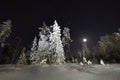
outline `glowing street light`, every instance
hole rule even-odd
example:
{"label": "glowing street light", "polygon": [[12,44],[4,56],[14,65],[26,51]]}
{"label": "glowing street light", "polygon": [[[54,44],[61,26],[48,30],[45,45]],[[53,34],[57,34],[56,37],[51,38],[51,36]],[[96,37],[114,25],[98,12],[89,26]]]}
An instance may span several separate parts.
{"label": "glowing street light", "polygon": [[83,42],[87,42],[87,39],[85,38],[83,38]]}

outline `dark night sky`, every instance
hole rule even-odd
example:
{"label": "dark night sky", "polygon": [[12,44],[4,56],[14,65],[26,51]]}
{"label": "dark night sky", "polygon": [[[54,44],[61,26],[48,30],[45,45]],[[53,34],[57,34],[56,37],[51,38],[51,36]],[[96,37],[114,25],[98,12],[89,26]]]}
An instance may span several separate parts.
{"label": "dark night sky", "polygon": [[72,38],[74,41],[73,45],[77,47],[74,48],[76,48],[79,46],[81,38],[80,40],[81,35],[82,36],[87,36],[87,37],[89,40],[89,42],[88,42],[90,46],[95,44],[101,35],[103,35],[106,33],[111,33],[117,31],[120,25],[120,6],[118,1],[113,0],[106,0],[108,1],[102,0],[93,0],[95,1],[89,0],[77,0],[79,1],[71,0],[44,0],[40,0],[36,2],[33,0],[24,2],[20,2],[18,0],[14,1],[3,1],[0,2],[0,21],[6,20],[7,19],[11,19],[13,23],[13,32],[12,37],[17,36],[21,37],[23,41],[24,44],[29,44],[33,38],[36,33],[38,27],[42,26],[42,22],[45,21],[48,25],[52,25],[55,19],[57,20],[59,25],[62,27],[67,27],[71,28],[71,34]]}

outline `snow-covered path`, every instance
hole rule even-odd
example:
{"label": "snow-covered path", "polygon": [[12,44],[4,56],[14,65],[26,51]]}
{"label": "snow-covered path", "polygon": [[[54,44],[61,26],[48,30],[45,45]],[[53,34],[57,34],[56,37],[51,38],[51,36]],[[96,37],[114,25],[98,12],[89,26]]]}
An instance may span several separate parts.
{"label": "snow-covered path", "polygon": [[109,65],[105,66],[99,65],[83,66],[85,67],[79,65],[73,64],[68,64],[64,65],[61,65],[57,66],[59,65],[43,66],[44,67],[38,66],[24,66],[20,67],[20,66],[18,67],[17,65],[17,67],[13,65],[1,65],[0,68],[0,80],[120,80],[120,64]]}

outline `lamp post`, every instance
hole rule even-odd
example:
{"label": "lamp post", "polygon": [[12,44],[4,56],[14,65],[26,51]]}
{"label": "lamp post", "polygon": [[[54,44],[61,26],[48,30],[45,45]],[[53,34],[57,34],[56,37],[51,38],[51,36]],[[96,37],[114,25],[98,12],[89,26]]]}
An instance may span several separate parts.
{"label": "lamp post", "polygon": [[87,43],[87,39],[85,38],[83,38],[82,43],[83,41],[82,48],[82,56],[85,57],[86,56],[85,52],[86,54]]}
{"label": "lamp post", "polygon": [[82,51],[83,60],[83,64],[87,64],[86,54],[87,44],[87,39],[85,38],[83,38]]}

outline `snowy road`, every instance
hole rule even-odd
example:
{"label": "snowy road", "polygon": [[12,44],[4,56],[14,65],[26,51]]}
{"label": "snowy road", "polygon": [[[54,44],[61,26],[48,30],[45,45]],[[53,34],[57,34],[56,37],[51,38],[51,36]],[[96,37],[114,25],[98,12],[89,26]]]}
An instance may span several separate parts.
{"label": "snowy road", "polygon": [[41,67],[39,66],[26,66],[18,67],[11,65],[6,65],[8,66],[2,65],[0,65],[0,80],[120,80],[120,64],[109,65],[105,66],[98,65],[86,66],[83,67],[79,65],[73,64],[65,64],[67,65],[63,65],[57,66],[58,65],[46,66]]}

